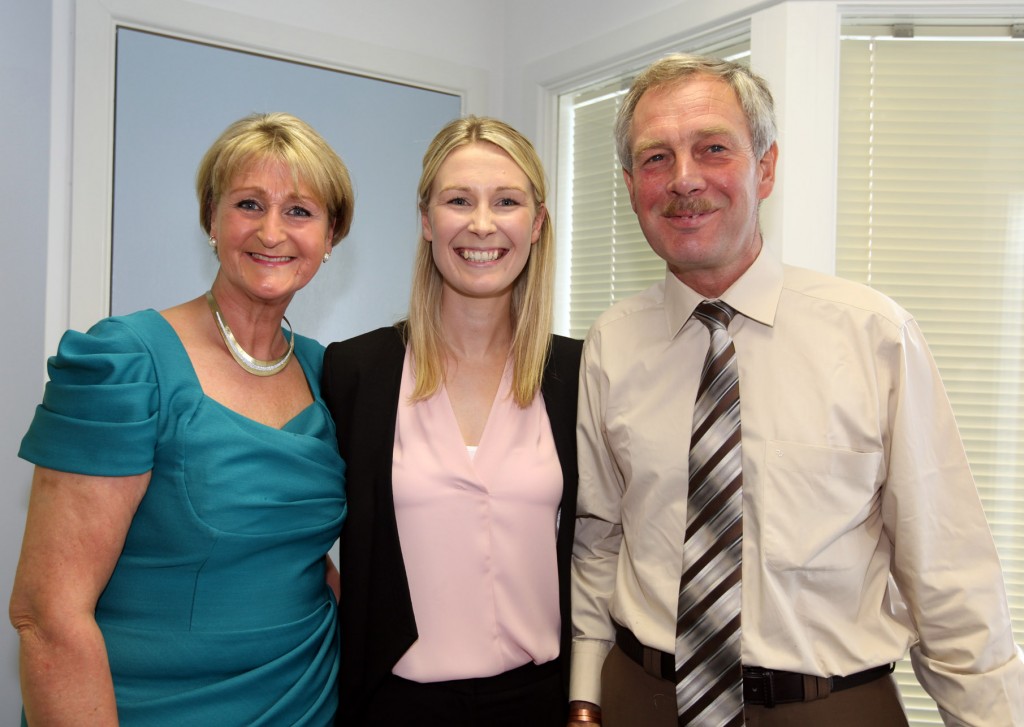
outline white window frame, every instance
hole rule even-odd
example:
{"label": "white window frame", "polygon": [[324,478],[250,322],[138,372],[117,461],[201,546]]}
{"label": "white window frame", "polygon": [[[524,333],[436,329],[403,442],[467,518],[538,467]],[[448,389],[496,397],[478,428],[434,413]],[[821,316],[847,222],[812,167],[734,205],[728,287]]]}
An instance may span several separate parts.
{"label": "white window frame", "polygon": [[[762,207],[761,222],[767,244],[784,262],[832,274],[835,270],[836,164],[838,118],[839,30],[850,17],[876,17],[889,22],[939,16],[972,23],[991,16],[1009,17],[1024,14],[1024,1],[970,2],[963,0],[868,0],[857,2],[777,0],[767,5],[753,0],[722,0],[713,4],[698,0],[684,0],[650,17],[632,20],[614,33],[594,38],[521,68],[522,96],[513,95],[519,117],[534,121],[533,138],[550,177],[549,203],[557,210],[558,122],[559,95],[638,68],[695,38],[749,24],[753,68],[768,81],[779,104],[780,163],[774,192]],[[568,261],[564,235],[559,235],[558,276],[556,286],[556,331],[566,332],[568,317]],[[798,169],[800,174],[787,174],[787,169]]]}
{"label": "white window frame", "polygon": [[[84,330],[109,313],[111,267],[112,177],[116,39],[117,27],[141,30],[448,93],[462,98],[463,113],[486,113],[489,96],[486,70],[433,59],[426,63],[421,56],[350,39],[341,44],[335,35],[281,25],[270,21],[181,0],[166,0],[160,3],[140,3],[133,0],[74,0],[73,17],[64,0],[55,13],[55,39],[73,35],[74,43],[55,43],[51,180],[71,179],[70,187],[51,187],[51,220],[48,245],[45,349],[53,352],[63,332],[70,328]],[[61,69],[73,66],[73,72],[65,78]]]}

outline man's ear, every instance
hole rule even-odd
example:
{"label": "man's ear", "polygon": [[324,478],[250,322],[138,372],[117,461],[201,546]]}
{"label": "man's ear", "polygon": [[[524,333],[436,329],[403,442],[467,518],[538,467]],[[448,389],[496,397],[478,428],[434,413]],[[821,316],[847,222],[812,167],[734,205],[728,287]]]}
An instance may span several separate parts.
{"label": "man's ear", "polygon": [[759,161],[758,166],[760,177],[758,184],[758,200],[765,200],[771,193],[773,189],[776,177],[776,167],[778,155],[778,145],[774,141],[771,146],[765,153]]}

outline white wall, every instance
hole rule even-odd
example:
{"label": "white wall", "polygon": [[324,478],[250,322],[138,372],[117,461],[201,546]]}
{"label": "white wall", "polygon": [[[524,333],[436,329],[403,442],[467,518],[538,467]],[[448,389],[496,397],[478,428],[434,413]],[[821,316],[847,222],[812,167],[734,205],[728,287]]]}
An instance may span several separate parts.
{"label": "white wall", "polygon": [[[0,3],[0,94],[3,110],[0,114],[0,255],[0,309],[7,311],[9,336],[0,356],[0,473],[0,602],[5,603],[11,587],[26,509],[30,466],[15,457],[19,442],[41,392],[44,350],[44,319],[49,166],[51,9],[49,2],[15,3]],[[0,724],[16,724],[18,704],[16,634],[0,620]]]}
{"label": "white wall", "polygon": [[[466,110],[502,116],[534,140],[554,173],[555,99],[559,91],[624,64],[635,65],[671,47],[676,40],[750,17],[755,67],[768,78],[785,107],[781,111],[782,178],[766,216],[769,240],[790,260],[829,269],[834,223],[833,156],[834,26],[841,4],[828,0],[631,0],[626,11],[621,0],[520,0],[512,5],[491,0],[375,0],[191,0],[4,0],[0,5],[0,160],[0,235],[4,262],[0,269],[0,292],[8,318],[7,341],[0,359],[3,416],[0,425],[0,470],[6,474],[0,493],[0,600],[6,599],[17,561],[31,469],[15,457],[18,444],[42,390],[44,357],[54,351],[56,329],[79,314],[90,321],[105,292],[102,254],[91,260],[69,255],[69,246],[90,251],[105,224],[103,154],[108,152],[110,80],[105,71],[112,59],[105,17],[129,17],[140,26],[170,29],[201,39],[235,38],[247,44],[387,78],[432,84],[449,77],[468,89]],[[1024,3],[931,0],[867,1],[856,7],[889,12],[1024,13]],[[0,624],[0,724],[13,724],[19,703],[15,633]],[[93,49],[74,66],[75,47]],[[81,169],[100,171],[76,177],[70,159]],[[81,35],[73,37],[77,15]]]}

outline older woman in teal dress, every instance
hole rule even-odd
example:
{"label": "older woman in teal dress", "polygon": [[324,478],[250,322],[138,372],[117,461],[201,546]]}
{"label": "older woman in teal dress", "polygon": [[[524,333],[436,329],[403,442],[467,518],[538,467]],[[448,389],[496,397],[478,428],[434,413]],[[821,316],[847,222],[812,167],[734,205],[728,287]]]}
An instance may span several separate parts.
{"label": "older woman in teal dress", "polygon": [[197,175],[200,219],[221,264],[208,294],[161,312],[150,310],[101,321],[86,333],[67,332],[49,366],[50,380],[19,454],[36,465],[22,552],[11,602],[11,616],[21,638],[20,662],[24,715],[29,724],[216,725],[330,725],[337,706],[338,641],[328,553],[345,518],[344,464],[338,454],[334,426],[319,396],[322,346],[281,327],[291,296],[308,283],[351,227],[353,191],[345,165],[313,129],[287,113],[250,116],[231,125],[206,153]]}

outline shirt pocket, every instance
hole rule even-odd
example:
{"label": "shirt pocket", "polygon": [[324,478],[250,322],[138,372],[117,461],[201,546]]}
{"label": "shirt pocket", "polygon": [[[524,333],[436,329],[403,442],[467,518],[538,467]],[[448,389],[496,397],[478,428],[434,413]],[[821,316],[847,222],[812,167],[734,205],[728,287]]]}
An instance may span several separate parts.
{"label": "shirt pocket", "polygon": [[765,475],[762,495],[763,547],[767,565],[774,570],[813,570],[830,571],[864,567],[877,547],[882,525],[879,502],[879,491],[883,473],[882,451],[864,452],[779,441],[767,441],[765,447]]}

